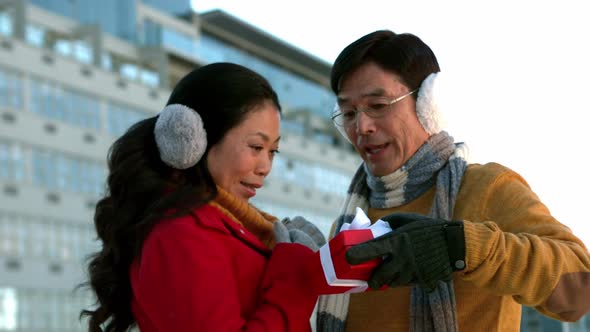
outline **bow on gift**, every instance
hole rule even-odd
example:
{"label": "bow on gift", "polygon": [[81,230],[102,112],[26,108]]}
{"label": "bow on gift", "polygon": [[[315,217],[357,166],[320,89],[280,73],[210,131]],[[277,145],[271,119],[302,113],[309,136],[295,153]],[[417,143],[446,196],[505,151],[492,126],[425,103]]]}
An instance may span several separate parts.
{"label": "bow on gift", "polygon": [[341,231],[352,230],[369,229],[373,233],[373,237],[375,238],[391,231],[392,231],[390,224],[380,219],[371,225],[371,222],[364,212],[361,208],[357,207],[354,218],[350,224],[344,223],[341,228]]}
{"label": "bow on gift", "polygon": [[[323,272],[327,283],[332,286],[349,287],[354,287],[345,293],[355,293],[365,291],[368,287],[367,281],[358,279],[341,279],[337,277],[332,258],[332,253],[330,248],[330,244],[333,240],[321,247],[319,251]],[[366,241],[392,231],[390,224],[379,219],[373,225],[361,208],[360,210],[357,206],[355,216],[350,224],[346,223],[342,225],[340,233],[337,236],[347,231],[360,230],[369,230],[370,234],[364,233],[368,236],[356,243],[349,243],[352,245]]]}

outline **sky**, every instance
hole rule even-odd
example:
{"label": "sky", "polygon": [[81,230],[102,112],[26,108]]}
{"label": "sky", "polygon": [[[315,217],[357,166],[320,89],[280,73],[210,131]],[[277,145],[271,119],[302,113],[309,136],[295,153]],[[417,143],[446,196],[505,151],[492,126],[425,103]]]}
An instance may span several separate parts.
{"label": "sky", "polygon": [[417,35],[433,49],[441,67],[442,112],[448,125],[445,129],[458,141],[464,141],[470,147],[471,161],[479,163],[498,162],[520,173],[557,219],[569,227],[590,247],[590,166],[588,128],[590,106],[587,102],[590,96],[590,3],[585,0],[535,1],[520,0],[470,1],[405,0],[326,1],[315,0],[283,1],[194,0],[193,4],[197,12],[219,8],[312,55],[331,63],[345,46],[364,35],[379,29],[388,29],[398,33],[407,32]]}

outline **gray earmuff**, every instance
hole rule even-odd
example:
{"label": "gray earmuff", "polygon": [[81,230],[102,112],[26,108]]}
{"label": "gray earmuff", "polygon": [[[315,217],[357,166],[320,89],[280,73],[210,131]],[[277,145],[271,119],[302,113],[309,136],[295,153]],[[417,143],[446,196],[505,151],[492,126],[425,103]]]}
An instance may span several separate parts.
{"label": "gray earmuff", "polygon": [[162,161],[171,167],[178,169],[187,169],[197,164],[205,152],[207,145],[207,138],[202,119],[196,111],[182,104],[172,104],[166,106],[160,113],[156,122],[154,133],[156,142]]}

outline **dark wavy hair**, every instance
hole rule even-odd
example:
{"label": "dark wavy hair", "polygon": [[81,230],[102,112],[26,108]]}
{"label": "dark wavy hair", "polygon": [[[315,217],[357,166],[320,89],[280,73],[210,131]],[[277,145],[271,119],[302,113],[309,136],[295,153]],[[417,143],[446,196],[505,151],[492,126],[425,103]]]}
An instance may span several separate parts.
{"label": "dark wavy hair", "polygon": [[179,81],[172,92],[167,104],[183,104],[197,111],[203,120],[207,135],[208,146],[204,156],[196,165],[185,170],[172,169],[161,160],[154,136],[154,130],[157,116],[140,121],[129,128],[110,148],[108,156],[108,166],[107,193],[96,205],[94,220],[97,235],[102,244],[102,249],[90,256],[88,267],[89,280],[80,286],[91,288],[98,301],[95,310],[82,310],[81,317],[88,317],[89,331],[119,332],[126,331],[137,323],[130,308],[132,293],[128,271],[133,260],[140,255],[143,241],[155,224],[163,220],[163,214],[172,209],[176,215],[182,215],[214,198],[218,192],[206,164],[206,157],[209,149],[223,138],[228,131],[241,123],[247,114],[266,101],[272,101],[280,113],[280,106],[277,95],[265,78],[253,71],[237,64],[225,63],[214,63],[194,70]]}
{"label": "dark wavy hair", "polygon": [[[378,30],[361,37],[343,49],[334,62],[331,73],[331,88],[335,94],[339,93],[341,80],[348,74],[365,63],[373,62],[385,70],[399,75],[405,85],[411,90],[419,88],[423,80],[431,73],[439,72],[440,68],[436,57],[431,48],[415,35],[407,33],[397,34],[388,30]],[[414,99],[418,94],[413,94]]]}

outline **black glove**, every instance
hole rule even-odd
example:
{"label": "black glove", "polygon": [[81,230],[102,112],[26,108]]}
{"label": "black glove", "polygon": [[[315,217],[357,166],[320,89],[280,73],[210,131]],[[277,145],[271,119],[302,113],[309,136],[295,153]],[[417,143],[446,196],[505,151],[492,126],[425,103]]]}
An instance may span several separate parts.
{"label": "black glove", "polygon": [[386,284],[392,287],[412,284],[416,284],[429,292],[434,290],[439,280],[447,281],[451,279],[453,271],[465,269],[465,244],[463,222],[442,220],[411,213],[395,213],[380,219],[388,222],[392,227],[393,231],[374,239],[350,248],[346,255],[347,260],[351,265],[358,264],[381,256],[385,260],[375,269],[368,283],[371,288],[377,289]]}

